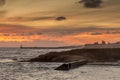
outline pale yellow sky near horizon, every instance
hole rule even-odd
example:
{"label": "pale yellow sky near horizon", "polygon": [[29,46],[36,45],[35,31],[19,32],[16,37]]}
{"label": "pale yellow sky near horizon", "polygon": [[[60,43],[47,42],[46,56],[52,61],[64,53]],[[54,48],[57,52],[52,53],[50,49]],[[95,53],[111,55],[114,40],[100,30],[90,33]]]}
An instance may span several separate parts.
{"label": "pale yellow sky near horizon", "polygon": [[[12,46],[17,46],[21,44],[29,46],[52,46],[73,45],[79,45],[87,43],[92,43],[96,41],[106,40],[107,41],[113,42],[120,41],[120,10],[119,12],[120,6],[120,1],[118,0],[103,0],[103,5],[99,8],[87,8],[83,7],[83,4],[76,3],[81,0],[6,0],[6,2],[4,6],[0,6],[0,34],[0,40],[1,46],[11,46],[11,42],[15,44]],[[59,16],[65,16],[66,20],[61,21],[57,21],[54,19]],[[112,37],[115,39],[110,39],[110,37]],[[24,43],[28,42],[28,44]]]}

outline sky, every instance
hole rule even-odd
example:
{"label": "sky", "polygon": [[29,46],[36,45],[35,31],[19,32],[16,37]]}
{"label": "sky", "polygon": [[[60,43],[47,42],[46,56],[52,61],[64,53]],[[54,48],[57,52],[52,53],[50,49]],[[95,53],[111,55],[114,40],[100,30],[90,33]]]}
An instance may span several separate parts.
{"label": "sky", "polygon": [[[17,47],[21,45],[25,46],[48,47],[65,46],[78,45],[82,45],[97,42],[95,41],[101,42],[99,41],[104,40],[108,42],[116,42],[120,41],[120,0],[103,0],[103,3],[100,8],[86,8],[81,4],[77,3],[81,0],[0,0],[0,47]],[[61,21],[55,19],[60,16],[62,16],[66,18],[65,20],[61,20]]]}

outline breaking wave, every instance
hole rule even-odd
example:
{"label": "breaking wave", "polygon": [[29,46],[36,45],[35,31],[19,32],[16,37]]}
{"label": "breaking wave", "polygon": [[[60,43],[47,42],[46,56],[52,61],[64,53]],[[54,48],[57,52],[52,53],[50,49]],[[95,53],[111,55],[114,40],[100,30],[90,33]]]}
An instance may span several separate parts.
{"label": "breaking wave", "polygon": [[7,62],[15,62],[15,60],[11,59],[0,59],[0,62],[4,63]]}

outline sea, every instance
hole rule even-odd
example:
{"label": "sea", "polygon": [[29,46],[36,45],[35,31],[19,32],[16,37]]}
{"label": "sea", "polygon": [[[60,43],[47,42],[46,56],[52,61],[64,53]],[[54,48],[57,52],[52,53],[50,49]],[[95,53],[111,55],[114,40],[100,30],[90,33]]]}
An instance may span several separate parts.
{"label": "sea", "polygon": [[59,63],[39,62],[18,62],[22,60],[27,60],[33,58],[34,58],[42,54],[44,54],[50,52],[58,52],[72,50],[70,49],[29,49],[11,48],[0,48],[0,80],[120,80],[120,66],[107,66],[89,65],[85,65],[78,68],[67,71],[58,71],[54,69],[62,64],[63,63]]}

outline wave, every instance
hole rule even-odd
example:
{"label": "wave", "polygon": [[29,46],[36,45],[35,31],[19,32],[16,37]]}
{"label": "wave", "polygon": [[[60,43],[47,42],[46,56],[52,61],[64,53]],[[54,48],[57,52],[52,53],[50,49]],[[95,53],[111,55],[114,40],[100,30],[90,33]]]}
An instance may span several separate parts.
{"label": "wave", "polygon": [[11,62],[15,62],[15,60],[11,59],[0,59],[0,63]]}

